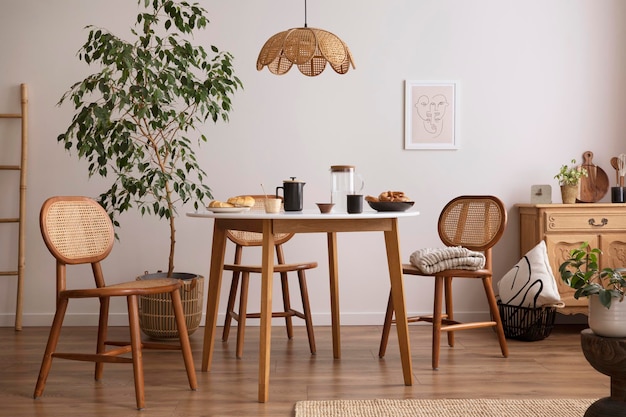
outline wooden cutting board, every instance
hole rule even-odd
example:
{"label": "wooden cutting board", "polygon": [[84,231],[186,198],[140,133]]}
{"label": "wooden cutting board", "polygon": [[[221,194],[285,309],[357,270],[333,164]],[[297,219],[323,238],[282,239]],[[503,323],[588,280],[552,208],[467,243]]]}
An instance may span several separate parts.
{"label": "wooden cutting board", "polygon": [[593,154],[590,150],[583,153],[583,163],[578,167],[587,169],[588,177],[582,177],[580,182],[579,193],[577,197],[577,202],[592,203],[597,202],[605,196],[608,190],[609,184],[609,180],[607,175],[604,170],[592,163]]}

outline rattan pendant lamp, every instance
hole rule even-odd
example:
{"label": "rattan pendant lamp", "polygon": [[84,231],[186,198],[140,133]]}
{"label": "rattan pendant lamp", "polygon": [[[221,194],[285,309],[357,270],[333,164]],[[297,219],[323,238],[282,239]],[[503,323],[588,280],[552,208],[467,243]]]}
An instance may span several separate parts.
{"label": "rattan pendant lamp", "polygon": [[288,72],[295,63],[302,74],[309,76],[317,76],[323,72],[327,62],[339,74],[346,74],[350,67],[355,68],[354,62],[347,46],[339,37],[325,30],[307,27],[306,0],[305,1],[305,22],[303,28],[294,28],[275,34],[263,45],[257,60],[257,70],[261,71],[265,65],[273,74],[282,75]]}

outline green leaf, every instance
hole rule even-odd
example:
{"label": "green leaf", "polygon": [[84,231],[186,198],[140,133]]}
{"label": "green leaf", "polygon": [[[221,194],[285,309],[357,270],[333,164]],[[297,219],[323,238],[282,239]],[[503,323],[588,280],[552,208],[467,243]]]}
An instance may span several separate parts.
{"label": "green leaf", "polygon": [[609,308],[611,303],[612,297],[611,293],[608,291],[603,290],[598,293],[600,300],[601,304],[607,308]]}

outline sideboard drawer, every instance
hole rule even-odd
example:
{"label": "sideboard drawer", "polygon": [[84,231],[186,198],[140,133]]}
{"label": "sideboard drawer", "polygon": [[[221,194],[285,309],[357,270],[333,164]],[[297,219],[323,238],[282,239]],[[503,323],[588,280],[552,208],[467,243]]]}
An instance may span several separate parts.
{"label": "sideboard drawer", "polygon": [[595,211],[594,213],[566,212],[553,211],[545,213],[545,222],[546,232],[569,232],[592,231],[622,231],[626,230],[626,214],[622,213]]}

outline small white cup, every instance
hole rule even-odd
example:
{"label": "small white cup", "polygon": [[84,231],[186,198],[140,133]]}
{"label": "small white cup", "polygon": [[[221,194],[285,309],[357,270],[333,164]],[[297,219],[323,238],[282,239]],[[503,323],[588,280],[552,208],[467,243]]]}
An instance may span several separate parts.
{"label": "small white cup", "polygon": [[281,208],[282,199],[276,198],[266,198],[264,201],[265,212],[268,213],[279,213]]}

